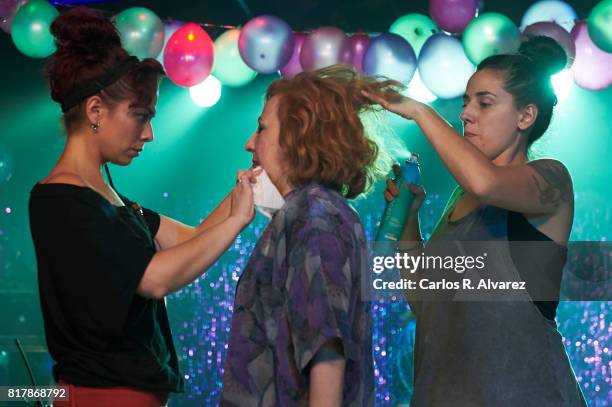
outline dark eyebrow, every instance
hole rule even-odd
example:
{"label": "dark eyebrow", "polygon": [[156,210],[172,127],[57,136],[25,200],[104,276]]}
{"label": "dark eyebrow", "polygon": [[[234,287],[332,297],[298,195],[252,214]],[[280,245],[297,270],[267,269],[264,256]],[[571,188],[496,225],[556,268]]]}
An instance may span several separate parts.
{"label": "dark eyebrow", "polygon": [[148,114],[149,114],[151,118],[155,117],[156,111],[149,108],[145,106],[132,106],[131,105],[130,110],[134,110],[141,109],[146,110]]}
{"label": "dark eyebrow", "polygon": [[[485,91],[475,92],[475,96],[490,96],[495,97],[498,96],[493,93],[488,91]],[[465,101],[470,99],[470,98],[466,92],[463,96],[463,100]]]}

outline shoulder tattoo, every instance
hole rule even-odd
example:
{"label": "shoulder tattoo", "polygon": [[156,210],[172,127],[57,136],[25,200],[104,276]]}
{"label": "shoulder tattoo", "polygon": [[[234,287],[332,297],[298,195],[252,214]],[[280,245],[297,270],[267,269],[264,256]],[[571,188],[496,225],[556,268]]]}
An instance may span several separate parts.
{"label": "shoulder tattoo", "polygon": [[539,191],[539,198],[541,203],[546,205],[551,204],[556,206],[562,203],[570,202],[572,198],[572,193],[571,180],[568,171],[563,165],[556,161],[548,160],[537,160],[528,164],[540,175],[544,182],[536,176],[532,175],[535,184]]}

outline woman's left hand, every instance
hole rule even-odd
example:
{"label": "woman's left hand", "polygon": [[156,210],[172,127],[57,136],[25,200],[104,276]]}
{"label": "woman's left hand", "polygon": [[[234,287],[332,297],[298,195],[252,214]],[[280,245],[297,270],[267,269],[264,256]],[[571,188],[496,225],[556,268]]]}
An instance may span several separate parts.
{"label": "woman's left hand", "polygon": [[394,97],[390,95],[384,96],[375,95],[366,91],[362,90],[362,94],[371,101],[380,105],[387,110],[397,114],[407,119],[412,120],[414,119],[418,109],[423,105],[422,103],[409,97],[403,96],[398,94]]}

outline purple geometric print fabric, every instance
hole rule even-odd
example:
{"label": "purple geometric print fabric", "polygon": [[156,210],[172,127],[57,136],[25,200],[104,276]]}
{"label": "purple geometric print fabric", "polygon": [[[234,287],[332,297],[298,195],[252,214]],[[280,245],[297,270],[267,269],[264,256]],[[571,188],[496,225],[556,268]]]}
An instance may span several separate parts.
{"label": "purple geometric print fabric", "polygon": [[374,399],[374,381],[371,343],[372,337],[372,321],[370,304],[361,299],[361,279],[365,278],[368,262],[365,235],[358,215],[337,191],[318,184],[309,184],[290,192],[286,197],[286,203],[274,216],[259,240],[237,284],[231,333],[223,380],[222,406],[307,406],[310,362],[324,344],[335,337],[341,340],[346,365],[344,377],[343,406],[371,406]]}

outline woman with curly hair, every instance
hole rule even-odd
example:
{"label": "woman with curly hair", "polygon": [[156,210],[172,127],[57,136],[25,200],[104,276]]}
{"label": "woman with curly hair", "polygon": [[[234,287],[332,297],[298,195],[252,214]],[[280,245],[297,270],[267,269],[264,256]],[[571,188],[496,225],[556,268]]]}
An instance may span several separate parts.
{"label": "woman with curly hair", "polygon": [[104,180],[101,169],[108,162],[123,166],[129,165],[153,138],[151,121],[156,109],[158,85],[164,71],[157,60],[131,58],[121,45],[119,35],[111,21],[93,10],[77,7],[59,16],[50,27],[58,47],[47,68],[52,98],[61,105],[66,136],[65,150],[48,175],[32,188],[29,204],[30,226],[37,259],[39,290],[47,344],[54,362],[53,375],[59,384],[68,387],[69,400],[56,401],[55,406],[107,407],[112,406],[147,407],[165,405],[171,392],[184,392],[184,384],[174,346],[164,298],[202,275],[223,253],[254,215],[252,190],[249,181],[255,177],[247,171],[239,173],[239,182],[225,201],[198,226],[192,227],[133,203]]}
{"label": "woman with curly hair", "polygon": [[373,405],[374,393],[373,361],[371,351],[372,328],[369,304],[362,297],[361,287],[368,264],[365,234],[358,215],[347,202],[366,191],[378,175],[386,174],[380,159],[384,153],[377,143],[366,136],[359,114],[374,106],[361,92],[393,93],[398,83],[359,76],[353,69],[343,66],[334,66],[311,72],[304,72],[291,79],[276,80],[269,87],[257,130],[247,142],[246,149],[253,154],[253,165],[262,167],[285,201],[261,236],[237,285],[232,328],[224,374],[221,406],[286,406],[299,405],[326,406],[337,405],[356,406]]}

